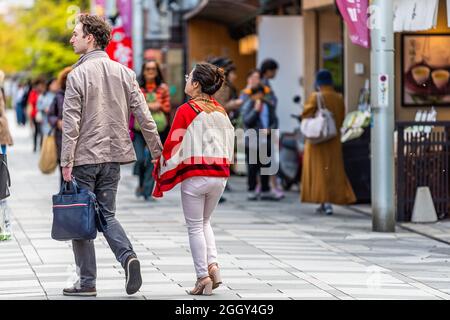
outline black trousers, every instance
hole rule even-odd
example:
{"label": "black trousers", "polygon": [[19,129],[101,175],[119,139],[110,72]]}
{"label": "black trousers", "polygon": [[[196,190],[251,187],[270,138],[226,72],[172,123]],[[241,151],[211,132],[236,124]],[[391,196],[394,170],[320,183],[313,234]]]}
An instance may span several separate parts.
{"label": "black trousers", "polygon": [[261,188],[261,192],[266,192],[270,191],[270,187],[269,182],[270,175],[261,175],[261,168],[267,168],[271,166],[271,160],[270,162],[271,152],[271,145],[270,136],[268,136],[263,138],[268,140],[263,143],[259,143],[258,141],[257,145],[249,145],[249,142],[247,141],[245,150],[246,154],[247,173],[248,183],[248,191],[255,191],[257,184],[257,177],[260,176]]}
{"label": "black trousers", "polygon": [[[124,268],[126,261],[130,255],[135,255],[132,245],[126,233],[119,222],[115,217],[116,209],[116,198],[120,176],[120,163],[103,163],[99,164],[77,166],[73,168],[73,175],[81,188],[87,189],[96,194],[99,207],[107,222],[107,227],[103,234],[116,258]],[[75,258],[76,265],[79,269],[80,273],[80,283],[81,287],[95,287],[97,274],[94,240],[72,240],[72,244]]]}
{"label": "black trousers", "polygon": [[35,118],[34,120],[33,118],[34,132],[34,140],[33,151],[35,151],[37,150],[37,146],[38,138],[39,136],[39,145],[40,149],[42,147],[43,137],[42,129],[42,125],[40,122],[36,122]]}

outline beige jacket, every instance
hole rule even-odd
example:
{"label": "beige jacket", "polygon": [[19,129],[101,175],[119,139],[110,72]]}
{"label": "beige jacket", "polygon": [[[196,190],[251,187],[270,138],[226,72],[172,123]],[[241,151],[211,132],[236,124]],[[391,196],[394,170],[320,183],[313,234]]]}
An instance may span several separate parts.
{"label": "beige jacket", "polygon": [[128,68],[110,59],[104,51],[96,50],[81,57],[68,77],[63,110],[63,131],[61,161],[62,167],[115,162],[124,164],[136,161],[136,156],[129,134],[128,123],[132,112],[140,125],[145,139],[153,158],[157,158],[161,155],[162,146],[157,129],[146,102],[137,82],[135,73]]}
{"label": "beige jacket", "polygon": [[6,112],[6,107],[4,101],[4,97],[2,92],[0,88],[0,145],[13,145],[13,141],[10,133]]}

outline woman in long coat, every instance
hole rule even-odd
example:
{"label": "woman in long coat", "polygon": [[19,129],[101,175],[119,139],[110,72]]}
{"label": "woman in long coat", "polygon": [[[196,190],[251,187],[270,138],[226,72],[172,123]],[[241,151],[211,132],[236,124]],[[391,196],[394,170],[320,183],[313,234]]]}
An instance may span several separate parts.
{"label": "woman in long coat", "polygon": [[[340,134],[340,129],[343,123],[345,115],[345,107],[342,95],[336,92],[333,87],[333,83],[331,73],[327,70],[321,70],[317,73],[316,80],[316,86],[322,95],[325,106],[333,113],[338,133],[336,137],[328,141],[318,144],[312,144],[307,141],[305,145],[301,185],[301,202],[321,203],[318,211],[331,215],[333,212],[331,204],[337,204],[342,205],[354,203],[356,199],[354,192],[345,172],[343,160],[341,139]],[[302,115],[303,119],[313,117],[317,110],[317,105],[318,93],[316,92],[311,95],[304,107]]]}
{"label": "woman in long coat", "polygon": [[5,75],[4,75],[3,71],[0,70],[0,145],[1,149],[0,152],[2,153],[6,153],[6,148],[7,146],[11,146],[13,143],[9,128],[8,123],[6,112],[6,100],[4,94],[3,87],[4,79]]}

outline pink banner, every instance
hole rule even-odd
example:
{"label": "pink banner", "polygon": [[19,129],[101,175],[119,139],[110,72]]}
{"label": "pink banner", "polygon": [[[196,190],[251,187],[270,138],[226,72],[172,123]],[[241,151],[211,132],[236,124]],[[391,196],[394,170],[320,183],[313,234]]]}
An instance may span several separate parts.
{"label": "pink banner", "polygon": [[367,11],[368,7],[368,0],[336,0],[336,3],[343,18],[347,26],[349,33],[351,41],[355,44],[367,48],[370,46],[369,41],[369,31],[367,23],[368,17]]}
{"label": "pink banner", "polygon": [[116,2],[116,6],[120,15],[122,23],[125,33],[127,37],[131,37],[132,35],[132,13],[133,15],[132,6],[132,1],[128,0],[117,0]]}

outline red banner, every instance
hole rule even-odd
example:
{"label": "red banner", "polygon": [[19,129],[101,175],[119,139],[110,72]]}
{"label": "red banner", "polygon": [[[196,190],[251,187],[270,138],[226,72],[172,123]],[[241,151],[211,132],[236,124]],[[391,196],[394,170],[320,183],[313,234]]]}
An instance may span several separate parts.
{"label": "red banner", "polygon": [[132,41],[131,37],[126,35],[123,27],[118,27],[113,29],[112,34],[112,39],[106,50],[107,53],[111,59],[116,61],[126,66],[131,69],[133,69],[133,58]]}
{"label": "red banner", "polygon": [[351,41],[355,44],[367,48],[370,46],[369,41],[369,30],[367,22],[368,20],[368,16],[367,12],[368,6],[368,0],[336,0],[336,3],[343,18],[347,26]]}

